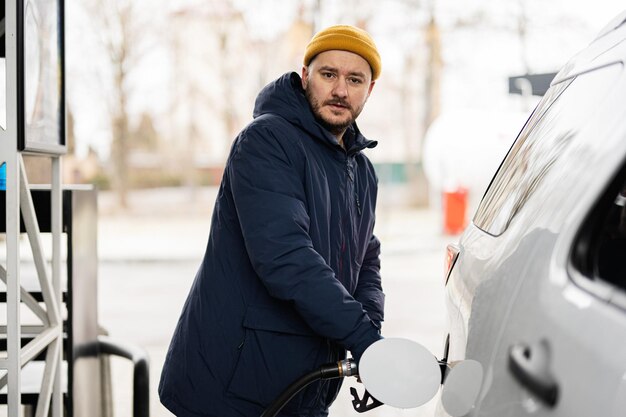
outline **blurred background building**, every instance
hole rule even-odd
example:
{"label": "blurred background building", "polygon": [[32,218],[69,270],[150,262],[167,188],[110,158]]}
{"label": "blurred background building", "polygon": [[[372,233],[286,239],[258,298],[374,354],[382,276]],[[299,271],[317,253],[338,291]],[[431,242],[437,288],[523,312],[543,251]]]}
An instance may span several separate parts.
{"label": "blurred background building", "polygon": [[[378,170],[387,204],[436,204],[444,186],[471,188],[471,206],[495,168],[478,162],[482,156],[489,160],[504,153],[538,98],[509,95],[508,76],[557,70],[571,54],[582,48],[621,7],[617,0],[595,3],[554,0],[469,0],[404,0],[376,1],[336,0],[250,1],[242,0],[176,1],[154,0],[88,0],[66,4],[69,128],[72,153],[66,160],[66,182],[95,182],[102,188],[116,190],[120,207],[125,207],[128,189],[163,186],[189,186],[191,199],[197,186],[218,184],[229,147],[237,132],[250,120],[255,96],[264,85],[286,71],[300,71],[303,48],[317,29],[330,24],[351,23],[372,32],[383,57],[383,73],[358,123],[367,136],[380,141],[379,147],[369,154]],[[429,145],[426,134],[435,120],[439,126]]]}

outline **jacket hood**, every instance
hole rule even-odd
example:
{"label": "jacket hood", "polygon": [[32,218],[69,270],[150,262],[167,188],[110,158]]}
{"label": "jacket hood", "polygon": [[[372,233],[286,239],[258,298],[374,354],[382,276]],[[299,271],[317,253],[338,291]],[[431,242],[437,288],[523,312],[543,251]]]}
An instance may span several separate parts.
{"label": "jacket hood", "polygon": [[[254,118],[267,114],[276,114],[302,129],[315,138],[333,146],[337,146],[337,140],[332,134],[316,121],[302,87],[300,76],[294,71],[283,75],[263,88],[257,96],[253,113]],[[359,151],[365,148],[374,148],[379,142],[366,139],[360,132],[357,125],[353,123],[347,130],[355,137],[349,152]]]}

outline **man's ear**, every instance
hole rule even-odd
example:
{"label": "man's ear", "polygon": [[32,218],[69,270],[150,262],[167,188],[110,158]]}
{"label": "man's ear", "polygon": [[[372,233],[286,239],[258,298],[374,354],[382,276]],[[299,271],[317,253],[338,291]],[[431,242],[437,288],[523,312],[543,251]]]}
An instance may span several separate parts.
{"label": "man's ear", "polygon": [[308,67],[303,65],[301,73],[302,87],[304,89],[306,89],[306,86],[308,82]]}

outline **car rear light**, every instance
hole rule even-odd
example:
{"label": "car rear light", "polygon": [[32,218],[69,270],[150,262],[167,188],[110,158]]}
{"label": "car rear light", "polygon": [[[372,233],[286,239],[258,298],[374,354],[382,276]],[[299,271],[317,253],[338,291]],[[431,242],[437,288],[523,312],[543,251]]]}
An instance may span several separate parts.
{"label": "car rear light", "polygon": [[460,249],[458,245],[452,244],[448,244],[446,250],[445,262],[444,269],[444,283],[446,286],[451,273],[451,271],[458,257]]}

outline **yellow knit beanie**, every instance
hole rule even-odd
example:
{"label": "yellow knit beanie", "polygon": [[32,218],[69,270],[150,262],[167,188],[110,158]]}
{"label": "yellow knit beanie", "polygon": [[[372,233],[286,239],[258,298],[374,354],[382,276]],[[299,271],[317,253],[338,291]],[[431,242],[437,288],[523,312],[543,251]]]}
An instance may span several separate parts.
{"label": "yellow knit beanie", "polygon": [[365,31],[359,28],[347,25],[336,25],[327,28],[317,33],[311,40],[306,48],[304,58],[304,65],[307,67],[314,57],[320,53],[331,50],[342,50],[351,52],[359,55],[365,59],[369,64],[372,70],[372,80],[377,79],[381,71],[381,59],[374,42],[370,35]]}

